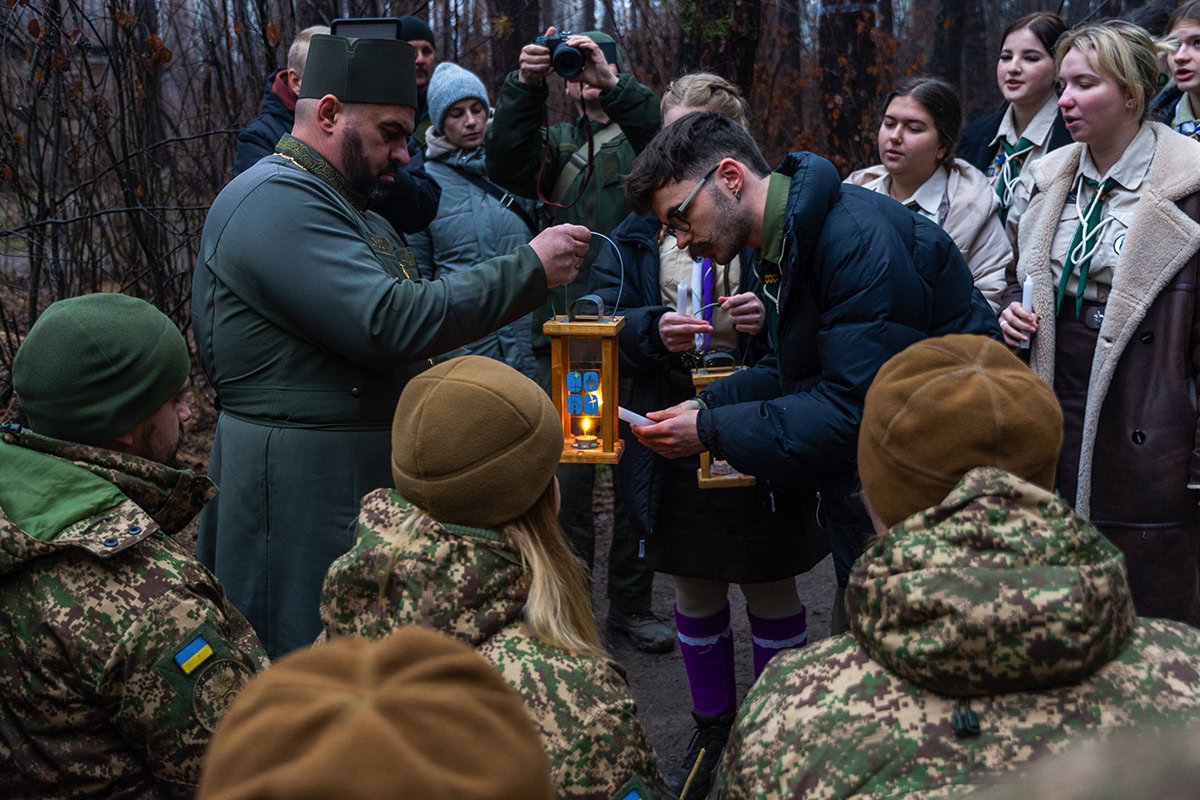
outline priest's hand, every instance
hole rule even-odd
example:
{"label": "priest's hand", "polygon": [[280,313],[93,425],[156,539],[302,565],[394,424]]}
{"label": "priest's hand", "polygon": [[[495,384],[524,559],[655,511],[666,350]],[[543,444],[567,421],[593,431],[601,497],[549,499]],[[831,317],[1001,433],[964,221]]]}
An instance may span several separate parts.
{"label": "priest's hand", "polygon": [[765,308],[760,298],[753,293],[748,292],[731,296],[718,298],[722,308],[728,313],[736,330],[753,336],[758,334],[762,329],[765,316]]}
{"label": "priest's hand", "polygon": [[531,241],[530,245],[538,256],[546,273],[548,287],[552,288],[569,284],[577,277],[583,261],[587,255],[590,247],[591,232],[586,226],[563,224],[545,229]]}
{"label": "priest's hand", "polygon": [[704,452],[705,447],[699,438],[697,428],[697,418],[700,407],[697,402],[690,400],[667,409],[648,413],[647,416],[657,424],[646,426],[631,425],[631,429],[645,447],[666,458],[679,458]]}

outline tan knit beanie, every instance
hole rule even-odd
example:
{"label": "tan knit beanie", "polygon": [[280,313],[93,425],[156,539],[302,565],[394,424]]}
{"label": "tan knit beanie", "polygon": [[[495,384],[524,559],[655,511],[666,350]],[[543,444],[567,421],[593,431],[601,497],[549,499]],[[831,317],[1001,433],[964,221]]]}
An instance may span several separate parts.
{"label": "tan knit beanie", "polygon": [[496,668],[466,644],[430,629],[408,626],[379,641],[346,637],[288,655],[249,683],[219,723],[206,755],[197,800],[375,800],[393,797],[450,798],[552,798],[549,765],[538,732],[522,700],[507,685]]}
{"label": "tan knit beanie", "polygon": [[561,422],[552,401],[536,383],[500,361],[478,356],[465,356],[439,364],[410,380],[399,401],[392,427],[392,470],[396,488],[403,497],[441,522],[489,528],[511,521],[528,511],[544,492],[555,474],[563,446]]}
{"label": "tan knit beanie", "polygon": [[866,499],[880,520],[890,527],[913,514],[940,504],[969,470],[987,466],[999,468],[1053,491],[1055,469],[1063,438],[1063,415],[1052,389],[1000,343],[979,335],[951,335],[917,342],[884,363],[867,393],[858,442],[858,467]]}

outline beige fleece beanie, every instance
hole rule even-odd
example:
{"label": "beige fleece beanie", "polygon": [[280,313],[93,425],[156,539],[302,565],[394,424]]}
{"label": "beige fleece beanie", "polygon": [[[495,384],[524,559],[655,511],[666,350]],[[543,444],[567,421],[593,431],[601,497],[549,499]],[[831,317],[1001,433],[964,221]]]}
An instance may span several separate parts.
{"label": "beige fleece beanie", "polygon": [[1057,461],[1063,438],[1063,414],[1052,389],[1003,345],[985,336],[953,335],[918,341],[883,364],[867,393],[858,442],[858,469],[867,501],[879,519],[889,527],[918,512],[940,504],[968,471],[977,467],[997,467],[1052,491]]}
{"label": "beige fleece beanie", "polygon": [[503,362],[479,356],[465,356],[439,364],[410,380],[399,401],[392,427],[392,471],[397,491],[407,500],[443,522],[491,529],[516,518],[528,511],[546,490],[555,473],[564,446],[560,418],[551,400],[537,384]]}

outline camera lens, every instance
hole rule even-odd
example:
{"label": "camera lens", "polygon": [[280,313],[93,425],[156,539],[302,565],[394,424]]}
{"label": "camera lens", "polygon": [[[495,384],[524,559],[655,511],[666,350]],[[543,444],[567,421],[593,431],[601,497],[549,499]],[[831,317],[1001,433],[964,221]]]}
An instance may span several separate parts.
{"label": "camera lens", "polygon": [[552,54],[552,66],[557,73],[564,78],[571,78],[577,75],[583,70],[584,60],[582,52],[577,48],[563,44],[559,45]]}

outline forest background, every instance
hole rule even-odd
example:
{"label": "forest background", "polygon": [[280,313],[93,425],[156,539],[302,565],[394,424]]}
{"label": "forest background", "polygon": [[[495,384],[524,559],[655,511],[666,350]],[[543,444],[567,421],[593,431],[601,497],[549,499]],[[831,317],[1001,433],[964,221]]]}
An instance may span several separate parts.
{"label": "forest background", "polygon": [[[1157,33],[1175,2],[1124,0],[883,0],[850,3],[822,0],[406,0],[8,0],[3,18],[0,66],[0,413],[12,405],[6,377],[23,334],[49,302],[91,291],[119,291],[149,299],[188,332],[191,274],[207,209],[232,174],[237,132],[256,115],[268,75],[286,64],[287,48],[297,30],[339,17],[419,15],[431,22],[439,61],[454,61],[480,74],[494,97],[506,73],[516,68],[520,49],[553,23],[560,30],[604,30],[621,42],[627,69],[660,94],[674,77],[700,68],[714,71],[736,82],[750,100],[753,132],[772,164],[789,151],[809,149],[832,159],[843,173],[876,161],[874,136],[882,99],[898,79],[913,74],[940,75],[960,87],[967,119],[1000,107],[994,69],[1003,29],[1018,16],[1037,10],[1058,11],[1072,24],[1091,18],[1131,16]],[[567,119],[568,110],[560,93],[552,92],[551,120]],[[276,231],[264,220],[264,235],[286,239],[286,221]]]}

